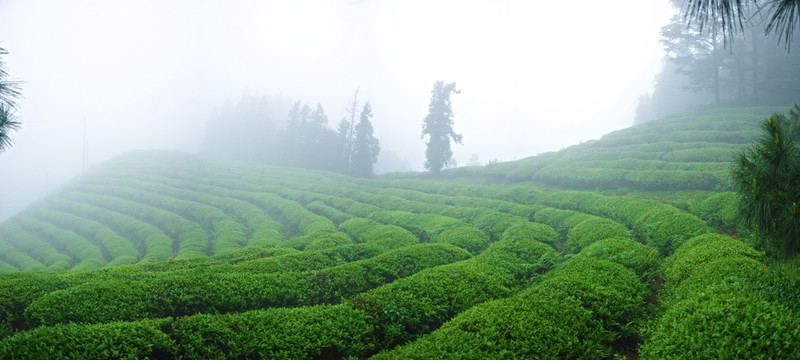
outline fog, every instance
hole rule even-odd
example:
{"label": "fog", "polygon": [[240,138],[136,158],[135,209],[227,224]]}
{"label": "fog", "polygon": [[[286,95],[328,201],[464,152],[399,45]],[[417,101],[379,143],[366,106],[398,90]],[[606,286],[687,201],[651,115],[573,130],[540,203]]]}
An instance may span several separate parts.
{"label": "fog", "polygon": [[453,97],[455,128],[465,139],[453,148],[457,162],[465,166],[475,154],[480,161],[513,160],[560,149],[631,125],[638,96],[652,91],[653,76],[660,71],[663,51],[659,43],[659,30],[674,13],[667,0],[571,1],[385,1],[381,0],[221,1],[46,1],[0,0],[0,45],[10,52],[5,58],[11,78],[24,81],[19,114],[23,129],[14,135],[15,145],[0,156],[0,222],[79,174],[84,170],[84,149],[88,149],[88,166],[94,166],[123,152],[139,149],[172,149],[198,151],[210,113],[227,99],[238,100],[245,91],[323,105],[333,128],[341,117],[356,88],[373,109],[373,124],[384,155],[396,161],[377,167],[386,170],[422,170],[425,146],[420,134],[434,81],[456,82],[462,93]]}

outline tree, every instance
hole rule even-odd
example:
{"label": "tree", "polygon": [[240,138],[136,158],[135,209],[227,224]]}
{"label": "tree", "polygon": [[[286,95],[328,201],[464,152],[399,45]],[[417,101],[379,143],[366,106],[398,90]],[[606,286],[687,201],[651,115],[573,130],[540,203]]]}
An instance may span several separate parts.
{"label": "tree", "polygon": [[667,53],[668,60],[676,64],[678,73],[686,76],[691,80],[689,88],[696,93],[702,91],[711,91],[714,95],[715,106],[720,106],[720,68],[723,63],[725,53],[720,45],[722,39],[716,29],[717,23],[710,24],[714,27],[710,34],[703,34],[700,28],[692,26],[684,26],[677,17],[673,17],[671,23],[661,29],[662,43]]}
{"label": "tree", "polygon": [[800,193],[800,108],[796,104],[788,116],[777,112],[761,124],[762,136],[753,147],[739,154],[737,163],[732,171],[735,186],[741,196],[739,210],[744,223],[752,226],[757,236],[765,240],[781,253],[789,254],[800,250]]}
{"label": "tree", "polygon": [[[8,73],[6,69],[5,63],[0,56],[0,154],[9,148],[13,143],[10,134],[20,128],[20,122],[16,120],[15,112],[17,107],[17,102],[21,97],[21,93],[18,81],[8,79]],[[9,53],[4,48],[0,47],[0,55],[5,55]]]}
{"label": "tree", "polygon": [[783,39],[788,49],[792,41],[792,36],[796,26],[800,25],[800,0],[685,0],[683,8],[684,17],[688,20],[689,24],[696,23],[701,30],[710,23],[719,23],[719,30],[724,37],[726,44],[732,42],[735,35],[744,31],[745,23],[750,20],[748,7],[758,8],[760,13],[764,9],[768,20],[763,32],[777,34],[779,39]]}
{"label": "tree", "polygon": [[377,162],[377,158],[380,152],[379,140],[373,134],[373,127],[370,120],[373,115],[369,101],[364,106],[358,123],[355,128],[355,135],[352,158],[351,169],[352,174],[356,176],[360,176],[364,177],[373,175],[373,165]]}
{"label": "tree", "polygon": [[354,149],[356,120],[358,104],[358,97],[359,89],[357,88],[354,93],[353,99],[347,106],[345,110],[345,116],[343,116],[337,128],[337,133],[341,167],[343,168],[344,172],[349,172]]}
{"label": "tree", "polygon": [[450,144],[451,139],[456,143],[462,143],[462,135],[454,132],[453,125],[453,114],[450,97],[451,93],[459,94],[461,92],[455,88],[456,84],[454,83],[445,84],[444,81],[437,81],[434,85],[429,106],[429,113],[425,118],[422,125],[422,139],[428,134],[429,138],[426,144],[426,163],[423,165],[433,173],[438,173],[444,168],[448,167],[455,164]]}

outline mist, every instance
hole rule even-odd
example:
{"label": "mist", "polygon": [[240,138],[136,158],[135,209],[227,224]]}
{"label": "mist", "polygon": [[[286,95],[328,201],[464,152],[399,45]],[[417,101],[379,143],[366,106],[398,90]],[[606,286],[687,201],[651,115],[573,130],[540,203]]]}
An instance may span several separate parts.
{"label": "mist", "polygon": [[[375,134],[380,140],[384,163],[375,165],[379,171],[422,170],[425,146],[420,134],[434,81],[456,82],[461,93],[453,96],[455,130],[464,135],[464,144],[453,147],[458,165],[494,160],[509,161],[560,149],[632,125],[638,96],[651,91],[653,78],[661,69],[664,53],[658,41],[660,29],[674,13],[667,0],[599,2],[587,0],[572,2],[481,1],[310,1],[0,1],[0,44],[10,52],[5,58],[11,78],[25,81],[18,116],[23,128],[14,135],[15,145],[0,155],[0,222],[89,168],[126,151],[141,149],[173,149],[198,152],[210,114],[227,100],[238,101],[246,91],[324,106],[332,128],[338,122],[357,88],[361,100],[372,103]],[[271,114],[279,122],[287,114]]]}

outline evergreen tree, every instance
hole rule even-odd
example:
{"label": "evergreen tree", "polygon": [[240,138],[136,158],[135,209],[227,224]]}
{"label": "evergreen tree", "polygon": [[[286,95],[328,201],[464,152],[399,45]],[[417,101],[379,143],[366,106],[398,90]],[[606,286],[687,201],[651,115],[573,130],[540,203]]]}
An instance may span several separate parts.
{"label": "evergreen tree", "polygon": [[776,113],[762,123],[762,136],[754,146],[740,154],[737,163],[732,172],[734,183],[740,195],[740,213],[745,223],[752,226],[759,238],[766,240],[779,251],[788,254],[800,250],[800,210],[797,205],[800,201],[800,108],[796,105],[787,115]]}
{"label": "evergreen tree", "polygon": [[[16,102],[21,96],[18,81],[9,80],[7,71],[5,67],[5,63],[0,57],[0,154],[12,145],[11,132],[18,130],[20,126],[20,122],[15,119]],[[4,55],[8,53],[4,48],[0,47],[0,55]]]}
{"label": "evergreen tree", "polygon": [[377,158],[380,152],[379,140],[373,134],[373,127],[370,120],[373,115],[369,101],[364,106],[358,123],[355,128],[355,135],[352,159],[351,170],[353,175],[365,177],[373,175],[373,165],[377,162]]}
{"label": "evergreen tree", "polygon": [[433,173],[438,173],[444,168],[448,167],[455,164],[450,144],[451,139],[455,142],[460,144],[462,141],[462,135],[455,132],[453,128],[453,114],[450,97],[451,93],[459,94],[461,92],[455,88],[455,83],[444,84],[444,81],[437,81],[434,85],[429,106],[429,112],[423,121],[422,130],[422,137],[429,136],[427,143],[425,168],[430,170]]}

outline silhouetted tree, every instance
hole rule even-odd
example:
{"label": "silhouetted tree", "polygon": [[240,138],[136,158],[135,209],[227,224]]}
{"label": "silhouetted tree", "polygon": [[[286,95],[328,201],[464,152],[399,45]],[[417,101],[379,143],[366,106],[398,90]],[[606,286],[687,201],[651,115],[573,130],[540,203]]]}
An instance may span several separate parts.
{"label": "silhouetted tree", "polygon": [[427,143],[425,168],[430,170],[433,173],[438,173],[444,168],[454,164],[453,156],[450,144],[451,139],[456,143],[462,143],[462,135],[455,132],[453,128],[453,114],[450,97],[451,93],[459,94],[461,92],[455,88],[456,84],[454,83],[445,84],[444,81],[437,81],[434,85],[429,106],[429,113],[425,118],[422,125],[422,137],[429,136]]}
{"label": "silhouetted tree", "polygon": [[354,149],[355,137],[355,130],[358,104],[359,106],[358,97],[359,89],[356,89],[354,93],[353,99],[346,107],[345,113],[337,128],[337,133],[340,159],[339,157],[340,166],[343,170],[343,172],[349,172]]}
{"label": "silhouetted tree", "polygon": [[[7,72],[5,63],[0,56],[0,154],[8,149],[13,143],[11,136],[11,132],[18,130],[20,127],[20,122],[16,120],[15,111],[17,106],[17,102],[21,97],[21,93],[18,81],[10,80]],[[5,55],[9,53],[4,48],[0,47],[0,55]]]}
{"label": "silhouetted tree", "polygon": [[780,251],[787,254],[800,250],[800,184],[800,108],[796,104],[788,115],[776,113],[762,123],[762,136],[754,146],[740,154],[732,175],[736,187],[741,197],[740,204],[740,213],[744,222],[752,226],[759,238],[764,239]]}
{"label": "silhouetted tree", "polygon": [[373,127],[370,120],[373,115],[368,101],[364,106],[358,123],[355,128],[355,137],[352,157],[351,170],[353,175],[365,177],[373,175],[373,165],[376,163],[380,150],[379,140],[373,134]]}

